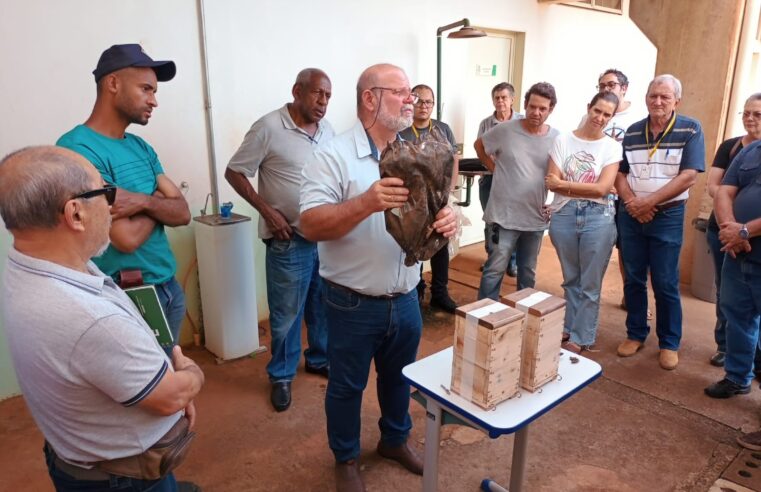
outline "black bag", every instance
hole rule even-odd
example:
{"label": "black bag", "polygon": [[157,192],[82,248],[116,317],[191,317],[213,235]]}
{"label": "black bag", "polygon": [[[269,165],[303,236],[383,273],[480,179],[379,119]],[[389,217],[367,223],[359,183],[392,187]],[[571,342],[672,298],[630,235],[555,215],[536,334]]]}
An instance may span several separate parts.
{"label": "black bag", "polygon": [[402,207],[385,210],[386,229],[406,253],[405,265],[412,266],[418,261],[427,260],[448,243],[448,239],[433,229],[432,225],[438,212],[447,204],[451,181],[454,159],[451,145],[436,127],[415,142],[401,141],[397,140],[389,144],[382,154],[380,164],[381,177],[396,177],[402,179],[405,187],[409,189],[408,200]]}

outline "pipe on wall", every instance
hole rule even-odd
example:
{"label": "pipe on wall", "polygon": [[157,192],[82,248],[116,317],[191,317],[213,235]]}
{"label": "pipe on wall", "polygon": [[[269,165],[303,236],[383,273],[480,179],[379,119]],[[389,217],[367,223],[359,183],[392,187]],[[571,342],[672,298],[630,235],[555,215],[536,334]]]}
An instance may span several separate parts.
{"label": "pipe on wall", "polygon": [[212,198],[212,214],[219,214],[219,189],[216,164],[216,156],[213,121],[207,50],[206,35],[205,13],[203,0],[197,0],[197,10],[199,30],[199,37],[202,77],[202,83],[204,94],[205,122],[207,141],[207,148],[209,167],[210,191]]}

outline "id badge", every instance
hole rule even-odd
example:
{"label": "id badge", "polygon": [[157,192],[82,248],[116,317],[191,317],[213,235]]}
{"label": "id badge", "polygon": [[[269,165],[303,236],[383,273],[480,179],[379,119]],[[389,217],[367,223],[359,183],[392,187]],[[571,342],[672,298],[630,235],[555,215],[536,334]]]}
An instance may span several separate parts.
{"label": "id badge", "polygon": [[644,180],[649,180],[651,177],[651,167],[648,163],[648,165],[642,167],[642,168],[639,175],[639,179]]}

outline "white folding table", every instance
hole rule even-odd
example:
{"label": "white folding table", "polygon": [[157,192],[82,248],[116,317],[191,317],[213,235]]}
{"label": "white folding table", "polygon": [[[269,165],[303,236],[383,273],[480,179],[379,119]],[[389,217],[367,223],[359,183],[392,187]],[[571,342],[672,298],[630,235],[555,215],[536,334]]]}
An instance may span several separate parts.
{"label": "white folding table", "polygon": [[[529,424],[593,381],[601,375],[601,366],[592,360],[561,349],[558,377],[534,393],[521,389],[519,395],[501,403],[491,410],[485,410],[449,390],[450,386],[453,351],[451,347],[406,366],[402,371],[404,378],[424,396],[427,416],[425,443],[423,492],[433,492],[437,491],[438,471],[438,455],[442,418],[452,416],[468,425],[485,432],[492,439],[502,435],[515,433],[510,480],[510,492],[521,492],[526,459]],[[481,483],[484,491],[504,491],[505,489],[486,479]]]}

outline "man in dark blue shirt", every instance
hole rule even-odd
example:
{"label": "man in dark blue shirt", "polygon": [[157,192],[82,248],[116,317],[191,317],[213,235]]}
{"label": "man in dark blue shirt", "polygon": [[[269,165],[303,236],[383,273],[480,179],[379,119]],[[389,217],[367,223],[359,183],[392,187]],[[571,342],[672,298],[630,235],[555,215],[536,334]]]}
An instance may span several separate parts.
{"label": "man in dark blue shirt", "polygon": [[[727,349],[725,363],[725,378],[704,389],[707,395],[714,398],[728,398],[734,395],[749,393],[753,377],[755,348],[758,342],[761,307],[761,166],[761,142],[755,142],[741,151],[732,162],[716,195],[715,214],[720,227],[719,238],[727,255],[724,261],[720,296],[721,308],[727,319]],[[756,450],[761,450],[761,432],[756,432],[737,438],[740,445]]]}

